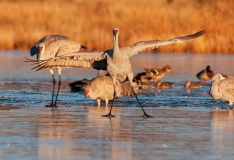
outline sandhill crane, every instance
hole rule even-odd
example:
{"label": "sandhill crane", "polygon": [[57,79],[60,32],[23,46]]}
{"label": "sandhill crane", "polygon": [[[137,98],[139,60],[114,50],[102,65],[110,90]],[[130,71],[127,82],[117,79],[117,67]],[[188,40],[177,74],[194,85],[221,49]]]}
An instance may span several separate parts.
{"label": "sandhill crane", "polygon": [[219,99],[224,100],[229,102],[229,105],[230,109],[233,109],[234,95],[234,77],[224,75],[220,73],[217,73],[214,77],[213,75],[210,91],[210,95],[211,95],[213,99]]}
{"label": "sandhill crane", "polygon": [[[70,86],[71,91],[76,92],[84,91],[83,90],[83,86],[86,85],[90,85],[91,82],[92,81],[85,78],[83,80],[79,80],[71,83],[69,83],[69,88]],[[98,77],[104,76],[106,75],[104,71],[103,70],[99,70],[97,76]]]}
{"label": "sandhill crane", "polygon": [[209,65],[206,67],[207,68],[201,71],[196,75],[198,79],[202,81],[203,84],[203,81],[207,83],[208,83],[208,79],[209,81],[214,75],[213,71],[212,71],[210,66]]}
{"label": "sandhill crane", "polygon": [[[37,67],[36,65],[37,70],[48,68],[59,67],[69,67],[90,68],[92,64],[93,69],[103,70],[107,70],[112,78],[115,88],[114,95],[118,97],[120,93],[119,87],[117,87],[120,83],[117,82],[124,82],[127,78],[132,86],[133,79],[133,73],[131,65],[129,58],[134,55],[147,49],[155,48],[156,47],[176,43],[181,43],[201,36],[207,32],[205,31],[200,31],[194,34],[188,35],[183,37],[179,37],[168,40],[163,40],[141,41],[136,43],[132,46],[124,47],[119,48],[118,41],[119,29],[114,27],[113,32],[113,49],[108,50],[104,51],[90,52],[83,52],[71,53],[64,56],[57,57],[41,62]],[[143,112],[143,117],[150,117],[144,110],[140,103],[139,104]],[[108,117],[112,117],[111,110],[112,112],[112,105],[108,114],[102,116]],[[139,102],[137,96],[135,96],[138,102]]]}
{"label": "sandhill crane", "polygon": [[187,88],[201,88],[202,87],[201,82],[196,82],[187,81],[186,80],[185,85],[184,87]]}
{"label": "sandhill crane", "polygon": [[[77,52],[81,49],[79,48],[87,48],[80,43],[79,43],[72,41],[67,37],[59,35],[49,35],[44,37],[34,44],[34,45],[30,50],[30,55],[33,56],[36,54],[38,63],[40,64],[40,61],[44,60],[58,56],[64,55],[73,52]],[[51,74],[53,82],[53,88],[51,104],[50,105],[46,105],[46,107],[57,107],[56,103],[57,101],[58,96],[61,84],[61,72],[63,67],[59,66],[57,67],[49,68],[48,68]],[[54,77],[54,70],[55,68],[57,69],[59,77],[58,88],[56,98],[54,102],[53,103],[54,97],[54,96],[56,81]]]}
{"label": "sandhill crane", "polygon": [[[114,86],[113,82],[112,77],[108,76],[102,76],[100,77],[94,78],[90,83],[90,84],[85,85],[82,87],[84,91],[85,97],[84,101],[85,101],[87,96],[88,96],[92,99],[98,100],[97,101],[99,107],[100,105],[101,100],[105,100],[106,106],[106,107],[108,106],[108,102],[109,100],[113,100],[114,96]],[[117,86],[121,88],[119,90],[121,91],[118,97],[115,98],[122,98],[126,96],[136,96],[134,95],[140,93],[139,85],[135,82],[133,82],[133,90],[132,89],[129,81],[125,81],[127,82],[121,82],[120,85]],[[119,83],[118,80],[117,83]],[[134,90],[134,92],[132,91]]]}

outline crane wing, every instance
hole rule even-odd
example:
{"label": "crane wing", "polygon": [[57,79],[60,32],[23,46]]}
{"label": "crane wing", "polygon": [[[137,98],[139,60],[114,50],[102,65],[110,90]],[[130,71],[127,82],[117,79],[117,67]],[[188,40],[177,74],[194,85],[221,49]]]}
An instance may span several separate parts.
{"label": "crane wing", "polygon": [[204,30],[202,31],[200,31],[194,34],[189,35],[181,37],[177,37],[169,40],[158,40],[144,41],[140,41],[136,43],[132,46],[131,47],[130,46],[131,50],[132,51],[128,52],[128,56],[130,57],[134,55],[140,53],[138,52],[142,52],[148,49],[154,49],[156,46],[156,48],[160,46],[167,45],[175,43],[182,43],[196,38],[201,36],[202,35],[206,33],[206,31]]}
{"label": "crane wing", "polygon": [[224,94],[224,93],[229,95],[230,96],[234,98],[234,77],[229,76],[229,77],[225,79],[220,81],[219,86],[219,91]]}
{"label": "crane wing", "polygon": [[[78,52],[82,46],[84,48],[87,48],[85,47],[80,43],[69,40],[63,41],[65,40],[61,40],[61,41],[61,43],[60,41],[60,40],[56,43],[59,45],[60,45],[60,46],[57,51],[55,55],[56,57],[59,56],[64,55],[69,53]],[[59,42],[62,44],[60,44],[58,44],[58,43]]]}
{"label": "crane wing", "polygon": [[[73,68],[71,67],[78,68],[90,68],[92,65],[95,70],[96,69],[103,69],[103,71],[106,67],[107,66],[102,66],[105,61],[107,65],[106,58],[106,53],[97,51],[98,52],[78,52],[70,53],[65,55],[59,56],[52,58],[46,60],[38,61],[38,65],[32,69],[36,69],[37,71],[42,69],[59,68]],[[28,61],[26,62],[31,62],[35,63],[37,61],[27,59]],[[93,64],[94,62],[96,66],[93,66]],[[99,66],[99,63],[101,63],[101,66]]]}

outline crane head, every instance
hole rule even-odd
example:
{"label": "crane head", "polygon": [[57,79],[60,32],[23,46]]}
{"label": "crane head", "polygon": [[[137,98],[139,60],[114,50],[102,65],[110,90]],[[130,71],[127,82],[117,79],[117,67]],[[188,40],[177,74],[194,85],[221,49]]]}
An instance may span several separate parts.
{"label": "crane head", "polygon": [[119,29],[117,28],[113,28],[113,35],[116,36],[119,31]]}
{"label": "crane head", "polygon": [[38,53],[38,47],[37,46],[33,46],[30,50],[30,55],[33,56]]}
{"label": "crane head", "polygon": [[39,51],[41,52],[43,48],[43,44],[40,43],[38,47]]}

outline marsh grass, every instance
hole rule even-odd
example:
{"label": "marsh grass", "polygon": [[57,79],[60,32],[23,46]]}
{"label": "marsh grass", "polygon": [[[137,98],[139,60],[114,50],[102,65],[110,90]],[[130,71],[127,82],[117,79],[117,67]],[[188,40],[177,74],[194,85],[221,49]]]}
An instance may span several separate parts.
{"label": "marsh grass", "polygon": [[54,34],[60,34],[70,37],[72,40],[77,41],[88,47],[88,50],[103,50],[112,48],[112,28],[117,26],[120,30],[120,37],[119,35],[120,46],[132,45],[136,42],[141,40],[164,39],[168,39],[193,33],[206,29],[207,34],[193,41],[182,44],[176,44],[161,47],[155,50],[151,50],[151,52],[170,53],[180,53],[184,52],[191,53],[234,53],[233,43],[234,44],[233,36],[234,32],[233,28],[234,24],[233,14],[234,16],[234,3],[229,0],[208,0],[204,1],[200,0],[124,0],[68,0],[70,1],[62,0],[1,0],[0,3],[1,10],[0,15],[0,50],[28,50],[37,41],[45,35]]}

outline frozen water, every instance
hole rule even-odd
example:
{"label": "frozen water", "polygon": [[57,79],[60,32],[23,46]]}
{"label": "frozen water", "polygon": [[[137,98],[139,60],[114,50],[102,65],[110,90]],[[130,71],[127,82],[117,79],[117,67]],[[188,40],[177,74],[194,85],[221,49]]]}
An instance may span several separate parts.
{"label": "frozen water", "polygon": [[121,159],[208,159],[233,159],[234,133],[234,111],[229,109],[227,102],[214,100],[210,97],[209,92],[210,84],[205,85],[200,89],[185,89],[183,85],[186,80],[198,81],[194,75],[209,64],[215,73],[221,72],[227,75],[234,75],[234,56],[230,55],[225,55],[161,54],[147,55],[143,54],[137,55],[131,58],[134,73],[142,72],[144,68],[156,67],[161,68],[166,65],[171,65],[173,73],[167,75],[161,80],[166,81],[176,82],[175,88],[169,89],[145,89],[138,97],[145,108],[146,112],[155,117],[151,118],[141,118],[142,112],[135,99],[131,97],[126,97],[122,99],[117,99],[114,103],[113,113],[117,116],[111,120],[100,116],[107,113],[110,108],[102,107],[96,107],[96,102],[87,98],[87,105],[83,105],[83,93],[71,93],[68,83],[81,79],[86,78],[90,79],[96,76],[97,71],[84,69],[64,69],[62,72],[62,83],[61,91],[58,102],[59,107],[53,110],[43,107],[51,101],[52,82],[49,72],[46,70],[35,72],[30,65],[24,62],[24,57],[30,57],[28,52],[12,52],[0,52],[0,110],[1,114],[0,119],[0,159]]}

